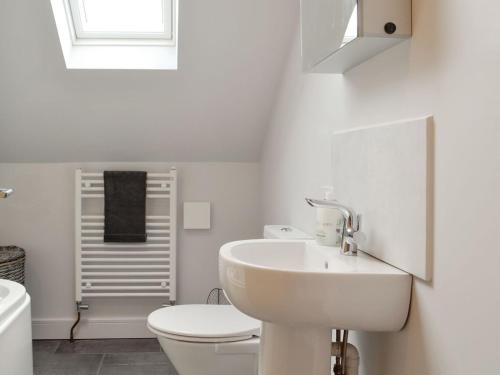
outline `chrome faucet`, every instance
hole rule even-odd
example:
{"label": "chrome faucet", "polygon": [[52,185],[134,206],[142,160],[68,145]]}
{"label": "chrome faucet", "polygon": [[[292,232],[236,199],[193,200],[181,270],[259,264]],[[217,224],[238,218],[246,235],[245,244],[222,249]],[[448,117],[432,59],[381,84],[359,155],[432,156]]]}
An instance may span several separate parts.
{"label": "chrome faucet", "polygon": [[359,217],[352,209],[333,200],[326,200],[305,198],[306,201],[310,206],[315,207],[335,209],[341,212],[344,218],[344,228],[342,235],[341,253],[344,255],[357,255],[358,245],[354,238],[354,234],[359,230]]}
{"label": "chrome faucet", "polygon": [[10,189],[0,188],[0,198],[6,198],[12,194],[14,190],[12,189]]}

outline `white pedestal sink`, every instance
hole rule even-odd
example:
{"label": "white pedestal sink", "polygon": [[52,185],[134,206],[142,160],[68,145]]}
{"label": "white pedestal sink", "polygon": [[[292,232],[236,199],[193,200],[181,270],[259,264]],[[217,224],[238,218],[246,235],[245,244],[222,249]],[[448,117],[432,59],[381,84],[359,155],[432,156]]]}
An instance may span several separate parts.
{"label": "white pedestal sink", "polygon": [[355,257],[340,255],[339,249],[319,246],[313,241],[265,240],[246,240],[226,244],[220,249],[219,262],[220,282],[230,301],[240,310],[246,314],[263,321],[260,352],[259,375],[331,375],[330,361],[331,329],[339,329],[374,331],[399,331],[407,319],[411,294],[411,275],[361,252]]}

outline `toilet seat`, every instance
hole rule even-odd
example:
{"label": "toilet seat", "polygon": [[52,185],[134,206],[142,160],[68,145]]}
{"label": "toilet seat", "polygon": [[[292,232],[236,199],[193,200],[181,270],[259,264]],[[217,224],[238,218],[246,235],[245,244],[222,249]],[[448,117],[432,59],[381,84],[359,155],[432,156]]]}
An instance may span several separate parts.
{"label": "toilet seat", "polygon": [[155,333],[164,337],[179,341],[206,343],[215,343],[234,342],[247,340],[260,335],[260,321],[252,318],[240,312],[233,305],[180,305],[158,309],[148,316],[148,328]]}
{"label": "toilet seat", "polygon": [[203,338],[201,337],[187,336],[175,335],[164,332],[159,331],[155,329],[148,325],[149,330],[159,336],[178,341],[182,341],[192,343],[214,343],[212,344],[221,343],[227,343],[244,341],[256,338],[255,336],[249,335],[245,336],[223,337],[218,338],[218,337]]}

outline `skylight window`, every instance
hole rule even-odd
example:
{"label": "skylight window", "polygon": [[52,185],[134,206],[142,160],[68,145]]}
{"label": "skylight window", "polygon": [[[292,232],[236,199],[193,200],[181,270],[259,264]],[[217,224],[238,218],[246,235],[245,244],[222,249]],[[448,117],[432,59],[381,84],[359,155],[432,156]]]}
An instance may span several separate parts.
{"label": "skylight window", "polygon": [[178,0],[50,0],[65,62],[67,69],[147,69],[176,70],[178,59]]}
{"label": "skylight window", "polygon": [[150,39],[173,41],[173,17],[172,0],[69,0],[75,35],[76,39],[141,39],[145,40]]}

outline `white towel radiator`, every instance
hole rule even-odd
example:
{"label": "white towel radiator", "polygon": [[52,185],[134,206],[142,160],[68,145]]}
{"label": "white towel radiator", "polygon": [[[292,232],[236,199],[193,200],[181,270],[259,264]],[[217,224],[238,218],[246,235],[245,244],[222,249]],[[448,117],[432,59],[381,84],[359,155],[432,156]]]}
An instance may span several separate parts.
{"label": "white towel radiator", "polygon": [[147,243],[103,243],[104,227],[104,181],[102,172],[92,173],[76,170],[75,179],[75,290],[77,306],[80,310],[83,298],[116,297],[157,297],[167,299],[170,304],[174,304],[176,300],[176,234],[177,172],[175,166],[167,173],[147,173],[146,223]]}

